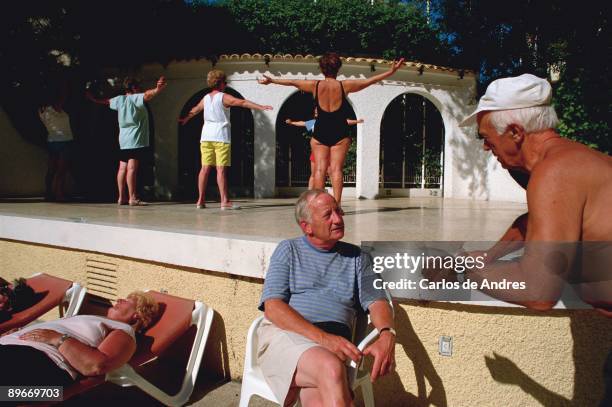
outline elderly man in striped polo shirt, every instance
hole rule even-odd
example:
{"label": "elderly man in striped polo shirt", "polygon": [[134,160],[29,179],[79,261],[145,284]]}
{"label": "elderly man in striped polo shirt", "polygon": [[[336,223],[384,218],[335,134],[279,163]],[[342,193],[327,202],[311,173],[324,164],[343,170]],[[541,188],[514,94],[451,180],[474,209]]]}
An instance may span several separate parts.
{"label": "elderly man in striped polo shirt", "polygon": [[[356,246],[339,241],[344,237],[343,214],[334,198],[325,191],[316,189],[304,192],[296,203],[295,216],[304,236],[280,242],[271,259],[259,308],[266,313],[258,332],[259,342],[258,357],[267,382],[278,399],[285,405],[292,405],[298,396],[303,406],[314,405],[351,406],[353,402],[346,375],[345,363],[351,359],[358,362],[363,355],[372,355],[374,359],[371,375],[372,381],[394,369],[394,356],[395,336],[392,313],[384,292],[373,287],[373,281],[378,277],[372,270],[370,259]],[[370,313],[372,323],[381,332],[378,339],[361,353],[351,341],[352,326],[357,306]]]}

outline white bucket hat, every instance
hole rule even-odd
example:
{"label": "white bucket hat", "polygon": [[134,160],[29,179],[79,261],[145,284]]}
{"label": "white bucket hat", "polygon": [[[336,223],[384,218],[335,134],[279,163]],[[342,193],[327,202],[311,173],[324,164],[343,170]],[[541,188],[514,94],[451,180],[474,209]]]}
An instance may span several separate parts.
{"label": "white bucket hat", "polygon": [[523,108],[546,105],[550,105],[552,96],[552,90],[551,86],[547,80],[530,74],[525,74],[518,76],[498,79],[490,83],[485,93],[481,98],[475,111],[464,119],[459,126],[468,126],[474,124],[478,113],[484,111],[492,111],[507,110]]}

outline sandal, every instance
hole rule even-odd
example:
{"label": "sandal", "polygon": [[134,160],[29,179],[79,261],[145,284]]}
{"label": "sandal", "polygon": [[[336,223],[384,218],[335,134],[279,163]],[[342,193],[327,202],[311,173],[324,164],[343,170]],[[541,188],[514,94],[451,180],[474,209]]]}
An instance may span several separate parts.
{"label": "sandal", "polygon": [[196,204],[196,209],[204,209],[206,208],[206,204]]}
{"label": "sandal", "polygon": [[229,205],[221,205],[220,209],[223,210],[238,210],[242,208],[238,205],[233,203]]}
{"label": "sandal", "polygon": [[126,205],[128,205],[128,201],[119,201],[118,200],[117,205],[121,206]]}
{"label": "sandal", "polygon": [[137,199],[138,200],[130,201],[129,202],[129,206],[146,206],[149,204],[147,203],[142,201]]}

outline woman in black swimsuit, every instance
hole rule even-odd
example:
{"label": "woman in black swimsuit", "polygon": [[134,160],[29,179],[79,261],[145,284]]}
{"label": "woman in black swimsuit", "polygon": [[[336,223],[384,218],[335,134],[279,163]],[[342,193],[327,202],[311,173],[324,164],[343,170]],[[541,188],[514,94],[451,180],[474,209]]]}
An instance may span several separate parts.
{"label": "woman in black swimsuit", "polygon": [[348,134],[347,118],[348,102],[346,98],[346,94],[359,91],[394,74],[403,65],[404,59],[394,62],[389,70],[366,79],[337,81],[336,78],[342,63],[339,56],[335,53],[325,53],[319,60],[320,69],[324,76],[325,80],[309,80],[275,79],[265,75],[259,80],[260,84],[266,85],[270,83],[289,86],[294,86],[302,91],[313,94],[318,114],[311,145],[315,161],[314,188],[323,188],[328,168],[335,198],[340,206],[343,184],[343,175],[342,171],[346,155],[350,146],[351,140]]}

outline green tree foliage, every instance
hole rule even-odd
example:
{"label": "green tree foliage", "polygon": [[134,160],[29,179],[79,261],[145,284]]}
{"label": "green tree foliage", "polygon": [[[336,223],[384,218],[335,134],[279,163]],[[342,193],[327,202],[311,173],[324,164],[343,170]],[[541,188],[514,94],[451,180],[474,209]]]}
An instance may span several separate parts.
{"label": "green tree foliage", "polygon": [[561,120],[559,131],[565,136],[585,143],[606,152],[612,152],[612,144],[610,140],[612,88],[610,66],[610,52],[612,48],[612,37],[609,24],[610,2],[583,3],[560,0],[539,1],[529,0],[516,0],[509,2],[501,2],[482,0],[441,0],[434,3],[441,16],[440,25],[455,53],[448,62],[453,66],[464,66],[475,70],[481,74],[479,89],[481,93],[491,81],[503,76],[517,75],[528,72],[547,78],[553,70],[559,73],[558,81],[554,85],[554,103]]}
{"label": "green tree foliage", "polygon": [[102,1],[59,0],[49,1],[12,2],[1,15],[2,31],[2,63],[3,91],[22,86],[40,87],[41,83],[67,70],[72,75],[92,76],[104,68],[116,68],[128,70],[148,62],[158,62],[164,64],[174,59],[189,59],[223,53],[229,48],[236,48],[238,41],[235,37],[217,35],[235,24],[227,9],[212,5],[193,6],[181,0],[110,0]]}
{"label": "green tree foliage", "polygon": [[[32,111],[55,84],[69,78],[73,89],[82,89],[85,82],[101,75],[104,67],[128,72],[147,62],[167,63],[174,59],[187,59],[242,52],[319,54],[328,50],[334,50],[345,56],[404,57],[409,60],[472,69],[480,73],[479,90],[483,92],[489,82],[499,77],[528,72],[548,77],[551,65],[559,69],[560,79],[555,86],[555,103],[562,121],[560,131],[566,136],[583,141],[604,151],[612,151],[610,138],[612,89],[609,57],[612,45],[609,21],[611,2],[582,3],[559,0],[516,0],[504,2],[485,0],[418,0],[408,1],[328,0],[223,0],[219,1],[153,0],[110,0],[102,1],[62,0],[35,0],[26,2],[14,0],[6,4],[0,19],[2,34],[0,50],[0,102],[8,112]],[[26,127],[36,120],[26,119],[21,121]]]}
{"label": "green tree foliage", "polygon": [[249,33],[242,46],[244,52],[256,52],[318,54],[331,50],[352,56],[371,56],[389,58],[396,58],[402,56],[410,60],[426,61],[430,63],[442,63],[448,54],[442,43],[438,39],[437,32],[428,26],[426,18],[421,9],[409,3],[389,2],[377,2],[373,4],[364,0],[320,0],[315,2],[299,0],[226,0],[223,4],[228,8],[238,24]]}
{"label": "green tree foliage", "polygon": [[58,92],[58,88],[66,85],[71,90],[67,104],[78,105],[81,101],[86,81],[104,78],[104,70],[110,68],[126,74],[147,62],[166,63],[173,59],[188,59],[218,54],[233,46],[235,38],[230,36],[220,42],[216,34],[235,24],[227,9],[212,5],[193,6],[181,0],[115,0],[97,1],[63,0],[49,1],[35,0],[26,2],[11,1],[0,15],[0,26],[2,31],[0,53],[3,62],[0,66],[0,103],[20,133],[33,142],[44,142],[44,130],[36,117],[36,110],[39,104],[47,102]]}

